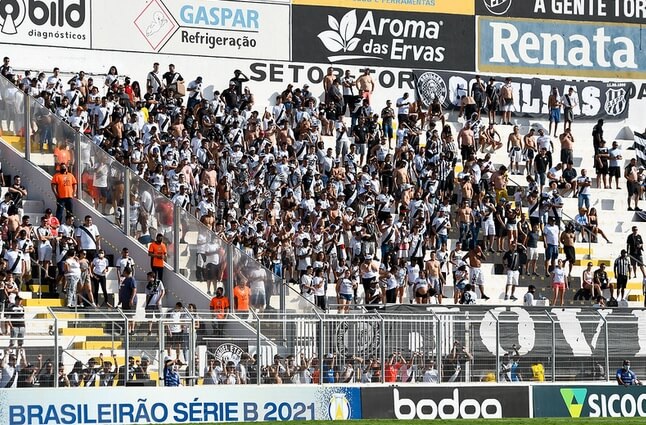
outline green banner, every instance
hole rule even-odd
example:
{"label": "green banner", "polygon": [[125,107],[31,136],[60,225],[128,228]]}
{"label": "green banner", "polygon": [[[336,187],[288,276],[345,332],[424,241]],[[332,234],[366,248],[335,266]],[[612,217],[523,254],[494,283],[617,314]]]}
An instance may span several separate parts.
{"label": "green banner", "polygon": [[646,416],[646,388],[639,386],[627,387],[615,386],[536,386],[533,389],[533,403],[534,417],[642,417]]}

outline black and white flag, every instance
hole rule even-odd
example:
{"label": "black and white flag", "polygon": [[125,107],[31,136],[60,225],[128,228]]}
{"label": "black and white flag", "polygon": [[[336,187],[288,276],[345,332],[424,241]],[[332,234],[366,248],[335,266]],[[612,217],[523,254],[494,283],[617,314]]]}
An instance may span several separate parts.
{"label": "black and white flag", "polygon": [[639,161],[639,165],[646,168],[646,134],[634,132],[634,148],[636,153],[636,157]]}

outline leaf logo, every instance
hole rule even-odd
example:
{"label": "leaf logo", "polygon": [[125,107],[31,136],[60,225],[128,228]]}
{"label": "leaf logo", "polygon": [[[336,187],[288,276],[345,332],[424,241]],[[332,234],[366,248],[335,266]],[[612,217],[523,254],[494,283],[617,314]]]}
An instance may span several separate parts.
{"label": "leaf logo", "polygon": [[330,29],[321,32],[317,36],[321,41],[327,50],[333,53],[342,53],[341,55],[327,57],[332,62],[343,59],[347,60],[373,58],[374,59],[382,59],[374,56],[362,56],[350,55],[349,53],[354,52],[362,39],[355,37],[357,29],[357,9],[347,12],[339,21],[333,16],[327,15],[327,23]]}
{"label": "leaf logo", "polygon": [[321,32],[318,37],[329,51],[336,53],[341,51],[346,52],[354,51],[361,40],[355,36],[357,24],[356,10],[351,10],[345,14],[339,23],[333,16],[328,15],[328,24],[331,29]]}

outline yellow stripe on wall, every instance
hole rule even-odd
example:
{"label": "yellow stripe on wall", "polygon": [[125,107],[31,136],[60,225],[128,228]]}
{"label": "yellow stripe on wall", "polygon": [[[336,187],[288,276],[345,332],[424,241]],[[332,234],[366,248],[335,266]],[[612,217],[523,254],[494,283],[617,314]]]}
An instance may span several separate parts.
{"label": "yellow stripe on wall", "polygon": [[389,10],[403,12],[422,12],[427,13],[450,14],[475,15],[475,2],[472,0],[292,0],[292,4],[297,5],[325,6],[336,7],[382,10]]}

